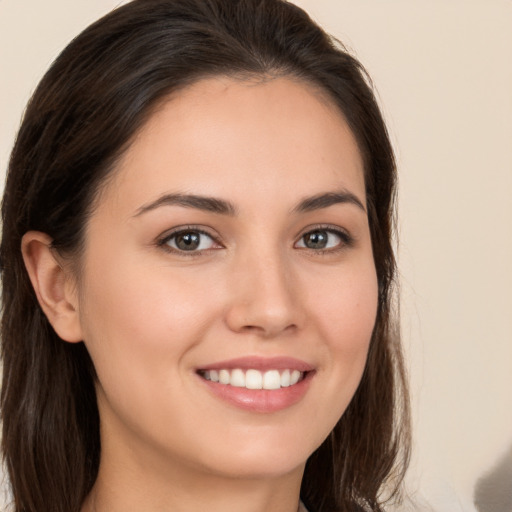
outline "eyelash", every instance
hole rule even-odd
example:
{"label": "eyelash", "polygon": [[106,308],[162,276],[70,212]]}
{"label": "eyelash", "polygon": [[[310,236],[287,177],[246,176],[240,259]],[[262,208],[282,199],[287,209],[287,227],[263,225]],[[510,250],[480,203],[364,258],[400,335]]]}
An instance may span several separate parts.
{"label": "eyelash", "polygon": [[[187,257],[196,257],[212,250],[216,250],[223,247],[218,238],[202,228],[191,225],[189,226],[181,227],[167,233],[157,240],[157,246],[171,253]],[[297,249],[310,251],[315,254],[333,254],[353,246],[354,244],[354,238],[348,233],[340,228],[329,225],[318,225],[308,227],[307,231],[303,232],[294,244]],[[220,247],[187,251],[168,246],[169,242],[180,235],[190,234],[193,233],[208,236],[212,242]],[[333,248],[321,249],[314,249],[306,247],[296,247],[297,243],[304,240],[306,236],[316,232],[324,232],[336,235],[340,240],[339,245]]]}
{"label": "eyelash", "polygon": [[[202,228],[191,225],[189,226],[181,227],[165,234],[157,242],[157,246],[160,247],[168,252],[182,256],[189,257],[196,257],[212,249],[193,250],[189,251],[177,249],[169,246],[169,242],[180,235],[183,235],[193,233],[206,236],[210,238],[214,244],[221,246],[218,238]],[[216,248],[212,250],[218,249]]]}
{"label": "eyelash", "polygon": [[336,226],[320,224],[322,225],[308,226],[306,231],[301,234],[297,242],[295,242],[294,247],[299,241],[303,241],[305,236],[318,232],[324,232],[335,235],[340,239],[340,243],[335,247],[323,249],[313,249],[306,247],[298,247],[302,250],[307,250],[315,254],[324,255],[335,254],[353,246],[355,242],[354,238],[346,231]]}

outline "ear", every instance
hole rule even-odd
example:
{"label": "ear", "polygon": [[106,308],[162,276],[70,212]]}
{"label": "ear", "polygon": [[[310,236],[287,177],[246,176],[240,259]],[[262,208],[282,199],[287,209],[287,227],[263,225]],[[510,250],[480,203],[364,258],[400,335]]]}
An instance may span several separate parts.
{"label": "ear", "polygon": [[79,317],[78,304],[76,287],[72,275],[63,268],[51,246],[52,240],[47,234],[36,231],[29,231],[22,237],[22,253],[25,265],[40,306],[59,337],[68,342],[78,342],[83,340]]}

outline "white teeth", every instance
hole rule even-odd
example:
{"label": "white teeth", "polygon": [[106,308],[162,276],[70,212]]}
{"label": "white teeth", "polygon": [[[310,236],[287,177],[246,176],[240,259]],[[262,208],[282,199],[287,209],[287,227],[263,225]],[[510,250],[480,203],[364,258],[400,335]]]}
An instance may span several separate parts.
{"label": "white teeth", "polygon": [[280,373],[276,370],[266,371],[263,377],[263,389],[271,390],[274,389],[278,389],[281,387],[280,382]]}
{"label": "white teeth", "polygon": [[219,382],[222,384],[230,384],[230,372],[227,370],[224,369],[219,371]]}
{"label": "white teeth", "polygon": [[295,384],[299,381],[301,374],[298,370],[294,370],[291,372],[290,381],[290,385],[294,385]]}
{"label": "white teeth", "polygon": [[281,387],[286,387],[290,386],[290,370],[285,370],[281,375],[281,381],[280,383]]}
{"label": "white teeth", "polygon": [[261,372],[257,370],[251,370],[247,370],[246,375],[246,389],[262,389],[263,385],[263,376]]}
{"label": "white teeth", "polygon": [[246,377],[243,371],[239,369],[236,369],[232,371],[230,384],[233,386],[238,387],[245,387],[246,385]]}
{"label": "white teeth", "polygon": [[303,378],[304,374],[298,370],[291,370],[287,369],[282,371],[276,370],[269,370],[264,372],[254,369],[249,369],[245,371],[241,369],[235,369],[231,370],[225,369],[215,370],[204,371],[202,375],[206,380],[236,387],[244,387],[248,389],[258,390],[259,389],[273,390],[291,386],[298,383]]}

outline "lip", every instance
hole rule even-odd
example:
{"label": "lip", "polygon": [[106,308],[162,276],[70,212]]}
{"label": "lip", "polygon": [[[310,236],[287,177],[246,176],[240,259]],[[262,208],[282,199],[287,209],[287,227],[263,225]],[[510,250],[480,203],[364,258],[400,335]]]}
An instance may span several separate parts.
{"label": "lip", "polygon": [[[270,358],[258,357],[243,357],[213,363],[198,368],[196,374],[201,383],[217,398],[230,405],[240,409],[256,413],[271,413],[284,410],[300,402],[307,392],[315,374],[314,367],[303,361],[289,357],[274,357]],[[263,389],[253,390],[210,381],[201,377],[199,371],[227,369],[231,370],[237,368],[244,370],[255,369],[262,371],[273,370],[298,370],[305,373],[304,378],[294,385],[274,390],[267,390]]]}
{"label": "lip", "polygon": [[196,368],[199,371],[227,369],[230,370],[238,368],[243,370],[252,369],[263,371],[272,370],[272,369],[281,370],[289,369],[294,370],[298,370],[302,372],[310,372],[314,370],[313,366],[301,360],[286,356],[272,357],[250,356],[252,357],[243,357],[221,361]]}

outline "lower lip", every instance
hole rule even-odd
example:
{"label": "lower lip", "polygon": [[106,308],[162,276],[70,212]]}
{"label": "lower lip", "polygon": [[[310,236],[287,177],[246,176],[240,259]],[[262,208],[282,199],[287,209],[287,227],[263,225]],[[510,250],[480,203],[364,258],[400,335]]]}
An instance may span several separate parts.
{"label": "lower lip", "polygon": [[274,390],[253,390],[210,381],[198,376],[211,392],[225,401],[239,408],[253,412],[264,413],[271,413],[286,409],[299,402],[307,392],[313,376],[315,372],[309,371],[301,381],[294,385]]}

